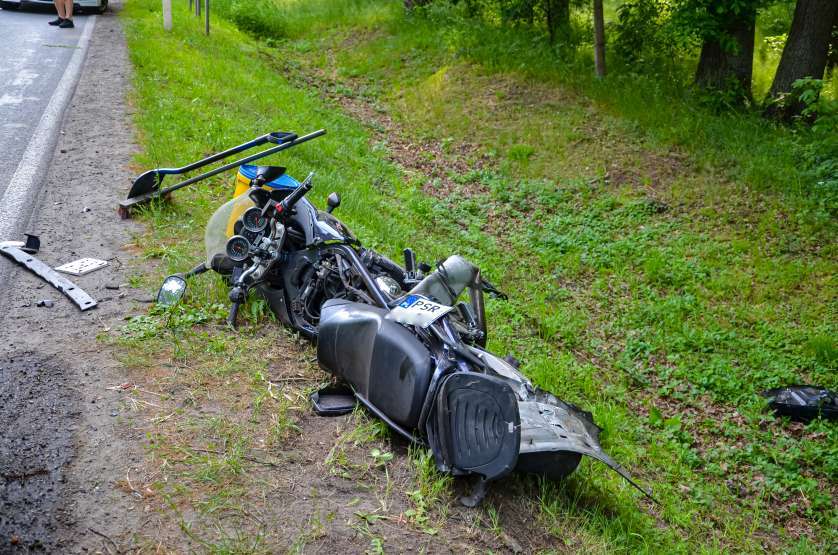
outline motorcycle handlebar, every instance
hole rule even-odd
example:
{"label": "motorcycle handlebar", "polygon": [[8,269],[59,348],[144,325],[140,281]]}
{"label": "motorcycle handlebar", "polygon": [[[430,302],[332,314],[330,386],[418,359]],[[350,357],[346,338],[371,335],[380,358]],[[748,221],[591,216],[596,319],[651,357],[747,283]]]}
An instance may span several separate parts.
{"label": "motorcycle handlebar", "polygon": [[312,180],[315,172],[311,172],[303,182],[292,192],[275,206],[277,214],[281,214],[286,213],[292,209],[296,203],[300,201],[313,187]]}

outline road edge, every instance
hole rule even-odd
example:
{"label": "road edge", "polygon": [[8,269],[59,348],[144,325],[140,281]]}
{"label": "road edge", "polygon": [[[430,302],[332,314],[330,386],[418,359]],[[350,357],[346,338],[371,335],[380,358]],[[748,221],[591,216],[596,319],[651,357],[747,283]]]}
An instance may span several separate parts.
{"label": "road edge", "polygon": [[97,17],[94,15],[87,19],[74,53],[45,109],[20,161],[0,201],[0,240],[14,240],[31,218],[38,192],[39,176],[47,175],[58,139],[58,132],[62,124],[66,110],[72,100],[86,60],[90,40]]}

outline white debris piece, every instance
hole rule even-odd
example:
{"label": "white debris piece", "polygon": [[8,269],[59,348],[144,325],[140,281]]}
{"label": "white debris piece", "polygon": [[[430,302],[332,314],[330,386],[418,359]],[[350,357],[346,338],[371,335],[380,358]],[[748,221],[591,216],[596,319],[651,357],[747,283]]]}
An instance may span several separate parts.
{"label": "white debris piece", "polygon": [[67,263],[55,268],[56,271],[78,276],[84,275],[99,269],[108,265],[108,261],[92,258],[83,258]]}

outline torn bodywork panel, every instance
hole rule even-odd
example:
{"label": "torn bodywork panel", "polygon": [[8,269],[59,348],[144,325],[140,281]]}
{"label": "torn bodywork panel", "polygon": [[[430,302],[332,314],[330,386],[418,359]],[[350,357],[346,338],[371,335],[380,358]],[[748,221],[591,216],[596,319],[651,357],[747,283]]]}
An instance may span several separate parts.
{"label": "torn bodywork panel", "polygon": [[521,432],[517,470],[542,474],[552,478],[562,478],[573,472],[579,464],[582,455],[587,455],[607,465],[645,495],[653,499],[652,494],[636,483],[626,470],[605,452],[599,442],[600,429],[593,421],[591,414],[559,399],[553,395],[537,388],[506,361],[484,350],[473,348],[473,352],[485,363],[488,369],[503,377],[516,393]]}
{"label": "torn bodywork panel", "polygon": [[46,281],[69,298],[83,311],[93,308],[97,305],[96,300],[72,282],[59,274],[49,266],[32,255],[25,252],[14,244],[2,243],[0,247],[0,253],[28,269]]}
{"label": "torn bodywork panel", "polygon": [[[537,391],[535,400],[518,402],[522,431],[519,458],[519,470],[543,473],[554,478],[564,477],[575,469],[582,455],[586,455],[600,461],[616,472],[645,495],[652,498],[652,494],[635,482],[625,469],[604,452],[599,443],[599,429],[593,421],[590,414],[560,400],[547,392]],[[551,468],[541,468],[549,461]]]}

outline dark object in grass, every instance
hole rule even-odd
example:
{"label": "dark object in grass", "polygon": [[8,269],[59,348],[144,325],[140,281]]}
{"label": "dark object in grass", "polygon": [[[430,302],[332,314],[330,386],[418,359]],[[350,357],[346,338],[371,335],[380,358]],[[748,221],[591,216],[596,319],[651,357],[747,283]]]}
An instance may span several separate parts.
{"label": "dark object in grass", "polygon": [[319,416],[338,416],[347,414],[353,411],[357,402],[353,391],[348,385],[330,385],[312,393],[310,397],[315,413]]}
{"label": "dark object in grass", "polygon": [[777,388],[764,391],[762,395],[768,399],[769,406],[774,410],[777,415],[787,416],[797,421],[808,421],[820,417],[830,420],[838,420],[838,395],[831,391],[821,387],[804,385],[797,385],[781,388]]}

